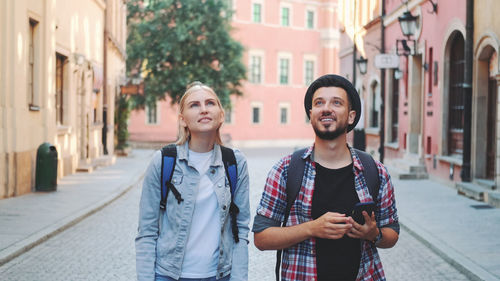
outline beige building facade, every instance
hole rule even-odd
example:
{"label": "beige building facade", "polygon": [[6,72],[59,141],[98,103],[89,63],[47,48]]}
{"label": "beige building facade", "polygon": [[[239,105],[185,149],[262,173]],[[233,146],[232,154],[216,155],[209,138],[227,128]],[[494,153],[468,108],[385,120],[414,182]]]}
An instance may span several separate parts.
{"label": "beige building facade", "polygon": [[126,10],[126,5],[123,0],[96,0],[74,1],[50,0],[7,0],[0,3],[0,198],[16,196],[35,190],[36,155],[38,147],[45,141],[55,146],[58,153],[58,178],[80,170],[91,171],[96,165],[112,162],[113,148],[114,96],[119,93],[119,85],[125,78]]}

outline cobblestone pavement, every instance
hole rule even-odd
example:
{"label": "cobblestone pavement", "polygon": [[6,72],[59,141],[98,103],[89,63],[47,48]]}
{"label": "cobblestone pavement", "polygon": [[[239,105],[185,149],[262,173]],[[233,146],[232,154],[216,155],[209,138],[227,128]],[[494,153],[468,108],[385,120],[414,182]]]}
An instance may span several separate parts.
{"label": "cobblestone pavement", "polygon": [[[59,280],[135,280],[134,238],[136,233],[140,188],[135,187],[125,195],[97,213],[91,216],[69,229],[61,233],[6,264],[0,267],[1,280],[18,281]],[[468,279],[421,243],[403,230],[400,236],[400,240],[394,248],[380,251],[388,280],[466,280]],[[265,179],[270,168],[280,157],[289,151],[280,149],[266,150],[244,150],[248,157],[251,186],[251,207],[253,215],[260,198]],[[253,246],[252,235],[250,233],[249,262],[249,280],[274,281],[275,251],[259,251]]]}

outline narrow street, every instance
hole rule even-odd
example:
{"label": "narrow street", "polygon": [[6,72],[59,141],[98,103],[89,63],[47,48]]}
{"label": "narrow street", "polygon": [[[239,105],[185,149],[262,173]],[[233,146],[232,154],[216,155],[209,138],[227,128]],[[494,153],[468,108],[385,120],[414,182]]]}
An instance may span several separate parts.
{"label": "narrow street", "polygon": [[[135,187],[113,203],[69,229],[59,234],[1,267],[0,274],[3,280],[21,281],[34,280],[135,280],[134,238],[136,233],[138,209],[138,203],[140,196],[140,187]],[[468,280],[467,278],[413,237],[403,230],[398,243],[395,248],[380,251],[388,280]],[[260,197],[264,181],[269,169],[279,157],[289,151],[281,149],[253,149],[244,151],[248,158],[251,181],[251,206],[253,214]],[[256,249],[250,241],[249,254],[249,280],[257,280],[270,281],[274,280],[275,251],[262,252]]]}

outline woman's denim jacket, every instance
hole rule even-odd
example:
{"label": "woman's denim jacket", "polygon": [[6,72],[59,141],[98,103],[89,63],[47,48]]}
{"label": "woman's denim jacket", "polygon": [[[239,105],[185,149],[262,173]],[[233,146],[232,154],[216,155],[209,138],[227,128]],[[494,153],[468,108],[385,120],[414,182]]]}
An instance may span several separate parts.
{"label": "woman's denim jacket", "polygon": [[[143,185],[140,207],[138,234],[135,240],[136,248],[136,268],[138,280],[155,280],[155,267],[160,267],[167,272],[169,277],[176,279],[180,277],[182,263],[189,232],[201,174],[188,162],[188,143],[177,146],[177,157],[174,173],[171,181],[184,199],[180,204],[170,190],[167,198],[166,211],[160,211],[161,190],[160,186],[161,178],[161,151],[156,152],[146,172]],[[231,274],[231,280],[248,280],[248,238],[250,214],[249,205],[249,182],[246,159],[240,151],[234,150],[237,163],[238,181],[234,197],[234,201],[240,211],[237,217],[237,221],[239,232],[239,243],[235,243],[231,228],[229,209],[231,197],[229,183],[226,177],[220,147],[216,144],[214,148],[214,156],[207,172],[214,185],[220,211],[221,237],[219,247],[219,259],[217,269],[217,279]]]}

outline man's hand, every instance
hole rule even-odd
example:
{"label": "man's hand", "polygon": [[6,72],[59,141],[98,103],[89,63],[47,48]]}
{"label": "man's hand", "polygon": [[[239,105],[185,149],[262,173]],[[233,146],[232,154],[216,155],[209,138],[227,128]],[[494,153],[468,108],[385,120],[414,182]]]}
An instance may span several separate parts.
{"label": "man's hand", "polygon": [[354,238],[367,240],[372,241],[376,238],[378,234],[378,229],[373,211],[370,217],[367,212],[363,211],[362,213],[365,220],[365,224],[361,225],[354,221],[353,217],[348,217],[348,223],[353,226],[347,234],[349,237]]}
{"label": "man's hand", "polygon": [[353,228],[353,224],[349,220],[350,218],[343,214],[332,212],[328,212],[323,215],[315,220],[311,222],[311,236],[316,237],[328,239],[339,239],[349,232]]}

